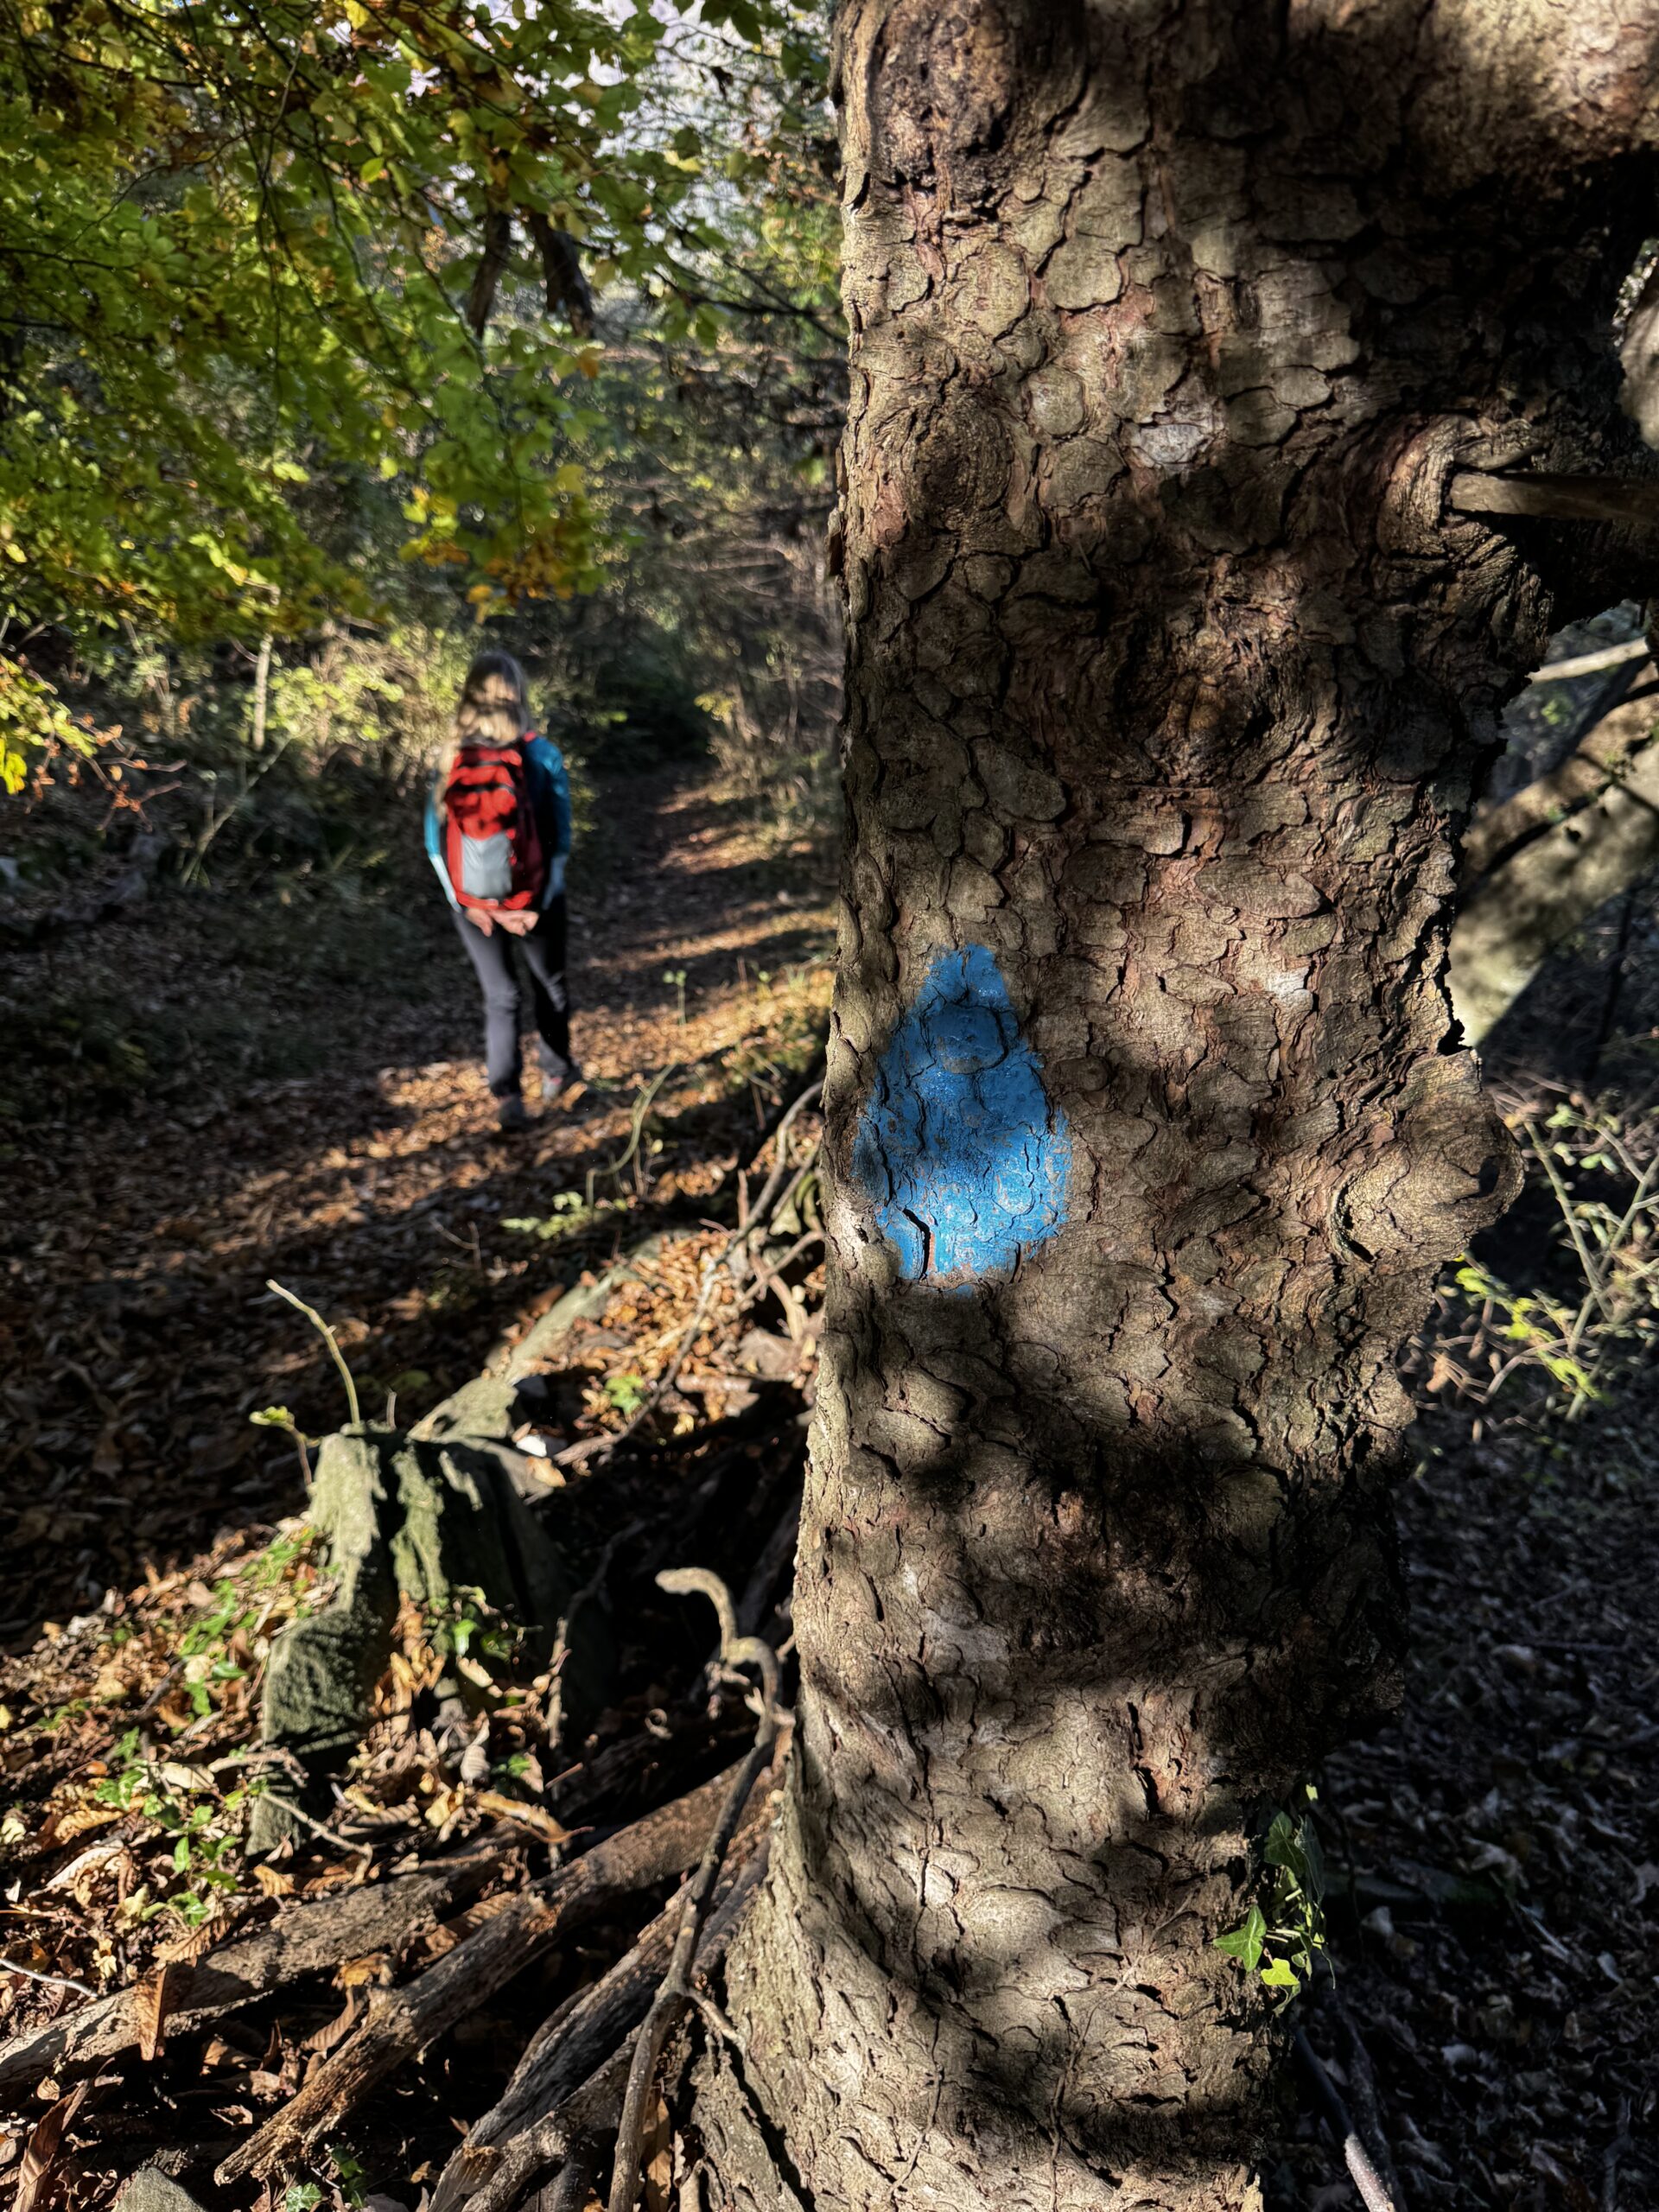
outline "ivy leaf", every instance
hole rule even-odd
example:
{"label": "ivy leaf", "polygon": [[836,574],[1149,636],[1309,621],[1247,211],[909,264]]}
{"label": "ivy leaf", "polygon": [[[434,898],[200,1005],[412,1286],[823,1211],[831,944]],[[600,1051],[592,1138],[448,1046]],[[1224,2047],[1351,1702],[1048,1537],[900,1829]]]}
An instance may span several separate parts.
{"label": "ivy leaf", "polygon": [[1266,1921],[1259,1907],[1252,1906],[1244,1923],[1239,1928],[1213,1938],[1213,1948],[1239,1960],[1248,1971],[1255,1971],[1260,1962],[1267,1936]]}

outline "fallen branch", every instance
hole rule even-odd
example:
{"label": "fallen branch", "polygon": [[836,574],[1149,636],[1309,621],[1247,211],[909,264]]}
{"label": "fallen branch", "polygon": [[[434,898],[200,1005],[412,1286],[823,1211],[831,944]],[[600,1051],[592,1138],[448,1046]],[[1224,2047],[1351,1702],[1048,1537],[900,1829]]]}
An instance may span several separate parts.
{"label": "fallen branch", "polygon": [[310,2076],[296,2097],[221,2162],[215,2177],[221,2187],[250,2176],[264,2179],[294,2164],[383,2080],[443,2032],[475,2011],[573,1926],[592,1918],[622,1896],[683,1872],[695,1862],[719,1815],[732,1778],[727,1775],[646,1816],[512,1900],[512,1904],[402,1989],[374,1992],[364,2025]]}
{"label": "fallen branch", "polygon": [[609,2212],[632,2212],[639,2190],[640,2157],[648,2096],[666,2035],[691,1996],[690,1978],[703,1924],[724,1858],[753,1784],[770,1759],[778,1729],[779,1662],[770,1646],[759,1637],[739,1634],[730,1593],[720,1578],[702,1569],[683,1569],[658,1574],[658,1585],[671,1594],[702,1593],[715,1605],[720,1624],[722,1660],[728,1666],[752,1666],[761,1675],[760,1712],[754,1745],[734,1781],[701,1863],[682,1900],[680,1925],[667,1974],[635,2043],[619,2130],[609,2195]]}
{"label": "fallen branch", "polygon": [[[563,2162],[561,2173],[539,2200],[542,2208],[587,2205],[589,2195],[571,2193],[580,2185],[584,2192],[593,2190],[606,2139],[615,2136],[636,2044],[632,2040],[595,2068],[579,2088],[504,2144],[475,2160],[461,2195],[446,2201],[440,2191],[433,2207],[467,2201],[469,2212],[512,2212],[537,2177],[556,2163]],[[699,1959],[700,1970],[714,1967],[741,1920],[766,1865],[766,1838],[763,1839],[709,1923]]]}
{"label": "fallen branch", "polygon": [[1368,2212],[1400,2212],[1356,2130],[1354,2123],[1330,2075],[1304,2032],[1298,2029],[1292,2040],[1295,2057],[1313,2091],[1323,2118],[1341,2148],[1346,2166]]}
{"label": "fallen branch", "polygon": [[[645,2017],[669,1965],[683,1913],[683,1895],[677,1896],[601,1980],[559,2006],[532,2037],[499,2102],[475,2122],[446,2167],[433,2196],[431,2212],[451,2212],[493,2177],[515,2141],[540,2127],[617,2049]],[[771,1817],[770,1790],[765,1779],[753,1793],[735,1847],[747,1847],[739,1870],[728,1873],[699,1956],[705,1969],[721,1956],[766,1867],[767,1840],[764,1828]]]}
{"label": "fallen branch", "polygon": [[600,1980],[558,2009],[528,2046],[499,2102],[476,2122],[446,2167],[432,2201],[432,2212],[451,2212],[497,2171],[509,2145],[559,2109],[590,2075],[613,2056],[645,2016],[670,1961],[679,1918],[677,1897],[648,1925],[636,1943]]}
{"label": "fallen branch", "polygon": [[1529,682],[1534,683],[1574,680],[1646,658],[1649,650],[1646,639],[1634,639],[1593,652],[1541,665],[1530,675]]}
{"label": "fallen branch", "polygon": [[1342,2040],[1344,2058],[1359,2126],[1369,2141],[1374,2162],[1397,2212],[1405,2212],[1404,2199],[1390,2152],[1373,2064],[1351,2012],[1334,1985],[1327,1991],[1324,2003],[1336,2021]]}
{"label": "fallen branch", "polygon": [[1520,789],[1502,804],[1482,810],[1464,836],[1460,879],[1466,887],[1512,861],[1522,849],[1569,817],[1593,804],[1605,791],[1628,775],[1659,735],[1659,702],[1645,692],[1633,698],[1627,696],[1601,713],[1555,768]]}
{"label": "fallen branch", "polygon": [[[332,1971],[343,1959],[399,1950],[433,1923],[463,1890],[477,1881],[499,1855],[493,1851],[456,1859],[382,1884],[289,1906],[257,1933],[219,1948],[195,1963],[175,2002],[169,2023],[175,2034],[186,2034],[310,1974]],[[44,2077],[90,2069],[139,2044],[143,2023],[139,1986],[136,1985],[100,1999],[61,2019],[0,2044],[0,2104],[16,2104]]]}
{"label": "fallen branch", "polygon": [[749,1578],[736,1607],[736,1623],[742,1634],[758,1633],[766,1618],[772,1592],[785,1567],[792,1562],[798,1543],[801,1498],[798,1489],[774,1527]]}
{"label": "fallen branch", "polygon": [[1650,480],[1543,473],[1509,475],[1461,471],[1452,478],[1448,497],[1452,510],[1464,514],[1510,516],[1629,524],[1649,528],[1659,527],[1659,483]]}
{"label": "fallen branch", "polygon": [[573,2161],[592,2148],[594,2174],[601,2170],[602,2139],[614,2132],[628,2077],[630,2047],[625,2046],[599,2068],[557,2113],[551,2113],[512,2143],[470,2203],[472,2212],[512,2212],[536,2177],[559,2160]]}

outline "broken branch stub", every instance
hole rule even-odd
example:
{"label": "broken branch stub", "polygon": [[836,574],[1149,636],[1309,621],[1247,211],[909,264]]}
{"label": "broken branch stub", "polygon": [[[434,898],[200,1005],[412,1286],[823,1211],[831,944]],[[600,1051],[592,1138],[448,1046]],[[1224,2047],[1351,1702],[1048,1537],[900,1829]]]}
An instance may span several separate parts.
{"label": "broken branch stub", "polygon": [[[575,1582],[550,1535],[518,1492],[512,1440],[516,1390],[509,1381],[484,1377],[466,1387],[408,1433],[362,1423],[326,1439],[319,1456],[308,1517],[327,1542],[335,1593],[327,1605],[287,1625],[273,1643],[262,1700],[261,1742],[320,1770],[349,1752],[368,1729],[372,1688],[388,1663],[398,1599],[407,1596],[430,1614],[442,1615],[462,1592],[478,1592],[493,1609],[550,1646],[558,1624],[569,1615]],[[565,1703],[582,1717],[604,1702],[611,1656],[598,1608],[586,1606],[560,1680]],[[248,1847],[264,1852],[296,1832],[292,1810],[269,1797],[255,1798]]]}

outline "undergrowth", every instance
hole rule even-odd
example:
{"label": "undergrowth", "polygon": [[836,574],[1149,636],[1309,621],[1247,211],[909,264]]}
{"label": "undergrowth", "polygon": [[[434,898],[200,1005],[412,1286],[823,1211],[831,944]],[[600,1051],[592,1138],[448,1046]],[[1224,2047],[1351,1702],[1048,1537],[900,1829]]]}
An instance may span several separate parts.
{"label": "undergrowth", "polygon": [[1622,1379],[1652,1356],[1659,1319],[1659,1111],[1630,1114],[1573,1096],[1550,1102],[1520,1101],[1509,1116],[1527,1169],[1526,1188],[1512,1213],[1459,1262],[1440,1294],[1436,1315],[1416,1354],[1427,1391],[1482,1417],[1497,1408],[1531,1421],[1573,1422],[1613,1398]]}

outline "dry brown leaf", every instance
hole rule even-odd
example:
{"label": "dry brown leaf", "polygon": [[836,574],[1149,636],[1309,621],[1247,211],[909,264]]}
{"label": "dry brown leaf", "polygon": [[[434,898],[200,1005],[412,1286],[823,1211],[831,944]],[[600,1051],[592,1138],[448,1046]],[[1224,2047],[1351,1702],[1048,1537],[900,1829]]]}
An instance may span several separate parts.
{"label": "dry brown leaf", "polygon": [[92,2087],[90,2080],[80,2082],[53,2105],[33,2128],[21,2163],[13,2212],[35,2212],[48,2202],[51,2176],[66,2130]]}
{"label": "dry brown leaf", "polygon": [[92,1883],[126,1847],[118,1840],[107,1840],[91,1845],[60,1868],[42,1885],[44,1891],[69,1891],[85,1908]]}
{"label": "dry brown leaf", "polygon": [[332,1865],[304,1880],[299,1886],[302,1893],[307,1896],[319,1895],[334,1890],[354,1885],[359,1878],[358,1872],[352,1868]]}
{"label": "dry brown leaf", "polygon": [[391,1979],[391,1961],[385,1953],[378,1953],[362,1957],[343,1961],[336,1970],[334,1979],[340,1987],[349,1990],[372,1984],[385,1984]]}
{"label": "dry brown leaf", "polygon": [[479,1808],[533,1830],[547,1844],[560,1844],[568,1840],[571,1833],[543,1808],[492,1790],[477,1791],[474,1801]]}
{"label": "dry brown leaf", "polygon": [[659,2094],[642,2145],[644,2212],[672,2212],[670,2193],[672,2175],[671,2126],[668,2106]]}
{"label": "dry brown leaf", "polygon": [[348,1989],[347,2001],[340,2013],[302,2040],[302,2048],[324,2056],[331,2051],[352,2032],[367,2009],[368,1997],[359,1986],[351,1986]]}
{"label": "dry brown leaf", "polygon": [[158,1963],[193,1963],[213,1948],[245,1917],[251,1908],[246,1902],[233,1904],[213,1918],[161,1948],[156,1954]]}
{"label": "dry brown leaf", "polygon": [[[52,1843],[56,1846],[73,1840],[78,1836],[124,1820],[126,1815],[118,1808],[87,1802],[70,1808],[54,1816],[50,1825]],[[42,1829],[42,1840],[47,1833]]]}
{"label": "dry brown leaf", "polygon": [[263,1859],[255,1864],[252,1869],[254,1878],[260,1891],[267,1898],[278,1899],[294,1895],[296,1886],[294,1878]]}
{"label": "dry brown leaf", "polygon": [[177,2006],[194,1975],[189,1964],[177,1961],[162,1964],[141,1979],[133,1987],[139,2053],[147,2063],[155,2060],[164,2045],[168,2014]]}

